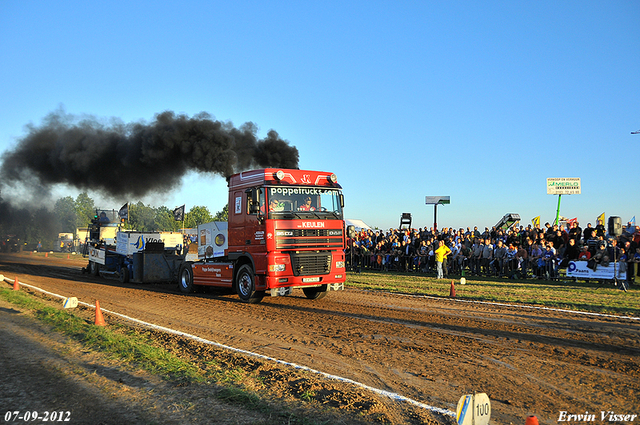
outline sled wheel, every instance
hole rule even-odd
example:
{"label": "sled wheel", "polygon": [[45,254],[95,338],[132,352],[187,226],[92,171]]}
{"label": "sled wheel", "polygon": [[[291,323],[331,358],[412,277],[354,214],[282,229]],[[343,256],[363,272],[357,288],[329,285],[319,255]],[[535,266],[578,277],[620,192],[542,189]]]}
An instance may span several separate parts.
{"label": "sled wheel", "polygon": [[130,280],[130,273],[128,268],[127,267],[123,267],[120,272],[120,282],[123,283],[128,283]]}
{"label": "sled wheel", "polygon": [[91,261],[90,264],[90,273],[94,276],[98,276],[99,274],[100,269],[100,265],[97,263],[93,261]]}

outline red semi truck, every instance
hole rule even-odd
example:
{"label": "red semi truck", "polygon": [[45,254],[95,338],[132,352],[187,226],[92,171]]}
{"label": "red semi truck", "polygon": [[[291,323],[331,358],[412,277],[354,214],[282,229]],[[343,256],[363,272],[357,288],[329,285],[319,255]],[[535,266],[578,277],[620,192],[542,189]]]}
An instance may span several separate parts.
{"label": "red semi truck", "polygon": [[227,222],[213,222],[198,227],[198,261],[185,261],[180,270],[178,284],[180,291],[190,293],[195,285],[233,288],[244,302],[259,303],[265,295],[276,296],[290,295],[294,288],[300,288],[308,299],[320,299],[332,290],[343,290],[346,275],[345,262],[345,225],[343,217],[344,198],[335,174],[315,171],[270,168],[239,173],[229,177],[229,213]]}

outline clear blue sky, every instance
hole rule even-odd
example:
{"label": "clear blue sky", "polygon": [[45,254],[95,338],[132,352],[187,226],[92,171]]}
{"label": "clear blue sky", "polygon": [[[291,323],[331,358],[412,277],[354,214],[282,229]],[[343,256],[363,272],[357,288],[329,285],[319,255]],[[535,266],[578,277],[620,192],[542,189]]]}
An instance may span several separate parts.
{"label": "clear blue sky", "polygon": [[[621,216],[623,223],[640,214],[638,154],[640,135],[629,134],[640,129],[640,1],[351,1],[302,2],[298,1],[112,1],[108,2],[3,0],[0,7],[0,153],[14,146],[25,134],[25,124],[39,125],[44,117],[62,105],[68,114],[120,119],[125,122],[152,121],[155,114],[168,110],[192,116],[202,111],[238,126],[251,120],[259,127],[261,138],[272,128],[300,151],[300,168],[335,172],[346,196],[346,216],[381,228],[398,227],[402,212],[412,212],[415,227],[433,225],[433,207],[425,205],[425,196],[450,195],[452,204],[438,207],[438,226],[493,226],[506,212],[520,213],[525,224],[540,214],[542,222],[554,220],[558,197],[545,194],[547,177],[581,177],[582,195],[562,196],[561,215],[588,223],[601,214]],[[167,207],[205,205],[215,214],[226,204],[226,183],[220,176],[188,175],[179,190],[141,201]],[[104,207],[118,208],[125,202],[139,199],[109,199],[90,193]],[[78,195],[78,189],[52,188],[52,195]]]}

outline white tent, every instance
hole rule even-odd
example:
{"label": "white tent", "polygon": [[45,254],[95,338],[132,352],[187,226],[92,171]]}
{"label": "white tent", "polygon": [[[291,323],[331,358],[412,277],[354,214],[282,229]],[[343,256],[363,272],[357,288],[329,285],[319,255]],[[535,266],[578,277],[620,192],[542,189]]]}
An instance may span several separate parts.
{"label": "white tent", "polygon": [[356,219],[345,219],[346,226],[352,225],[359,231],[363,229],[371,229],[364,221]]}

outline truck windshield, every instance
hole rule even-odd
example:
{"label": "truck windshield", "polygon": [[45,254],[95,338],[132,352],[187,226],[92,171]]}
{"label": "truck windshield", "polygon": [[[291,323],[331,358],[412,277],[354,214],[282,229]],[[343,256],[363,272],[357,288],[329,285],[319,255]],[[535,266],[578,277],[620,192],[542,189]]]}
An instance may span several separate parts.
{"label": "truck windshield", "polygon": [[282,186],[280,187],[267,187],[267,197],[269,216],[285,218],[308,218],[310,217],[332,219],[342,219],[341,191],[336,189],[309,187]]}

